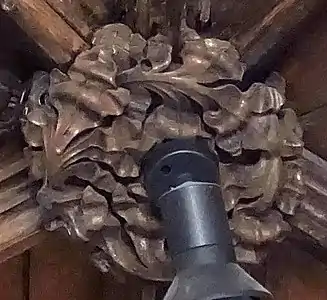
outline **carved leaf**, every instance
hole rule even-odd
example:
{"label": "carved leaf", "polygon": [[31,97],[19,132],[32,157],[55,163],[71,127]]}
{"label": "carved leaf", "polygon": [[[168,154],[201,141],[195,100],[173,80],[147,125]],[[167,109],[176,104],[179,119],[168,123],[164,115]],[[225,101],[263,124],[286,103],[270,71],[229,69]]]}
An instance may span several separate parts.
{"label": "carved leaf", "polygon": [[[103,270],[115,269],[153,280],[170,280],[172,275],[171,267],[160,222],[152,208],[144,187],[141,166],[144,154],[156,144],[166,139],[197,137],[207,138],[221,157],[220,171],[222,188],[226,209],[231,217],[230,224],[238,240],[239,256],[246,260],[259,261],[260,252],[268,242],[280,239],[289,228],[281,213],[292,214],[303,194],[301,189],[302,179],[292,159],[302,151],[301,131],[293,111],[282,108],[285,101],[283,83],[277,76],[270,78],[269,85],[255,82],[247,91],[241,91],[236,83],[242,80],[245,69],[236,50],[229,42],[216,39],[204,39],[181,22],[182,49],[178,58],[173,56],[172,47],[165,36],[157,35],[146,40],[122,24],[110,24],[96,31],[93,38],[93,47],[78,56],[66,75],[57,70],[51,72],[50,77],[43,73],[36,75],[26,106],[26,117],[23,123],[23,131],[29,146],[28,152],[31,162],[31,171],[37,179],[43,178],[43,186],[38,190],[37,201],[48,210],[47,225],[50,231],[62,226],[72,235],[87,241],[96,248],[92,259]],[[206,20],[207,9],[203,8],[203,16]]]}

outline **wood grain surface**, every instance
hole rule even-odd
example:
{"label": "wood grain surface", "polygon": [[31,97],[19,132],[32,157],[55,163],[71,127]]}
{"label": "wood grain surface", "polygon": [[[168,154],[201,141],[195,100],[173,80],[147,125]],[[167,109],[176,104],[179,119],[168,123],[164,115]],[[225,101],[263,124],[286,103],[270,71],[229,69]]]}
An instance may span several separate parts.
{"label": "wood grain surface", "polygon": [[58,64],[64,64],[70,61],[76,53],[87,47],[86,43],[61,17],[43,0],[12,0],[12,5],[5,10],[35,42]]}
{"label": "wood grain surface", "polygon": [[25,300],[24,293],[24,280],[27,278],[24,278],[24,256],[18,256],[1,264],[0,265],[0,300]]}
{"label": "wood grain surface", "polygon": [[242,56],[242,60],[250,66],[253,66],[262,63],[262,60],[267,59],[271,62],[277,59],[282,59],[282,57],[273,57],[276,51],[278,56],[287,50],[287,46],[299,36],[301,35],[301,25],[305,24],[305,22],[326,7],[326,1],[322,0],[281,0],[267,14],[262,16],[256,24],[251,28],[245,28],[238,34],[231,39],[232,43],[236,45]]}
{"label": "wood grain surface", "polygon": [[44,242],[36,246],[30,250],[30,279],[29,288],[30,292],[29,297],[30,300],[90,300],[102,299],[103,289],[102,281],[100,272],[91,264],[88,253],[82,245],[75,244],[66,238],[54,234],[53,238],[45,240]]}
{"label": "wood grain surface", "polygon": [[308,253],[300,250],[290,243],[284,243],[276,246],[272,252],[266,266],[267,270],[266,277],[266,287],[273,293],[274,299],[279,300],[323,300],[327,299],[327,267],[314,258]]}
{"label": "wood grain surface", "polygon": [[41,219],[40,208],[33,204],[27,202],[12,209],[0,215],[0,248],[7,248],[8,245],[12,245],[15,241],[18,242],[28,236],[39,230],[41,223]]}
{"label": "wood grain surface", "polygon": [[327,107],[324,106],[302,116],[300,119],[301,126],[304,132],[303,138],[305,143],[305,145],[308,149],[324,159],[327,159],[327,124],[326,120],[327,114]]}
{"label": "wood grain surface", "polygon": [[212,29],[210,29],[214,35],[225,39],[229,39],[237,35],[245,32],[254,26],[278,4],[283,0],[245,0],[241,1],[237,0],[221,0],[217,1],[211,0],[212,10],[212,14],[211,18],[212,24]]}
{"label": "wood grain surface", "polygon": [[298,115],[303,115],[312,111],[326,104],[327,104],[327,54],[327,9],[325,9],[315,21],[310,23],[301,33],[293,45],[288,50],[288,54],[281,66],[281,73],[287,82],[287,105],[295,109]]}
{"label": "wood grain surface", "polygon": [[90,34],[90,28],[87,23],[87,17],[84,13],[79,0],[45,0],[51,7],[54,10],[80,35],[85,38]]}

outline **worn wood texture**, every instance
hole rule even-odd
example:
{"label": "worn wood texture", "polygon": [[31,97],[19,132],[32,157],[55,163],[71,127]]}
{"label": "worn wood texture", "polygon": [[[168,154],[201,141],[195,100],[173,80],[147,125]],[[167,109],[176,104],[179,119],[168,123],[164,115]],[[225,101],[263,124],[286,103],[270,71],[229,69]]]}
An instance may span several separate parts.
{"label": "worn wood texture", "polygon": [[243,61],[251,67],[260,63],[266,58],[272,64],[274,52],[278,53],[286,51],[286,46],[296,37],[297,29],[307,20],[326,6],[326,2],[323,0],[282,0],[275,6],[250,29],[244,28],[244,31],[233,37],[231,40],[240,51]]}
{"label": "worn wood texture", "polygon": [[289,217],[288,220],[290,224],[299,229],[308,236],[320,246],[327,249],[327,192],[326,188],[327,184],[327,162],[311,152],[307,150],[303,150],[303,158],[298,161],[301,166],[301,171],[303,175],[306,193],[296,210],[294,215]]}
{"label": "worn wood texture", "polygon": [[315,22],[311,22],[302,32],[290,49],[286,59],[284,59],[281,68],[281,72],[287,83],[287,105],[295,109],[298,114],[302,115],[312,111],[326,104],[327,104],[327,60],[326,56],[327,46],[327,25],[326,21],[327,15],[326,9]]}
{"label": "worn wood texture", "polygon": [[96,0],[45,0],[51,7],[55,11],[61,16],[63,20],[67,22],[84,40],[89,41],[92,34],[92,29],[93,29],[107,22],[112,22],[117,19],[117,16],[114,16],[114,1]]}
{"label": "worn wood texture", "polygon": [[84,9],[88,11],[89,18],[90,22],[97,24],[105,22],[110,20],[108,19],[110,14],[113,13],[108,9],[113,7],[112,6],[114,2],[115,4],[115,1],[109,0],[77,0]]}
{"label": "worn wood texture", "polygon": [[45,0],[51,7],[54,10],[72,27],[75,31],[85,38],[90,34],[90,28],[87,23],[87,17],[84,13],[79,1],[73,0]]}
{"label": "worn wood texture", "polygon": [[26,203],[4,213],[0,214],[0,250],[5,249],[24,239],[32,234],[36,232],[40,229],[41,219],[40,208],[33,204]]}
{"label": "worn wood texture", "polygon": [[43,50],[39,48],[33,40],[20,28],[16,22],[0,9],[0,35],[3,42],[0,48],[0,68],[8,70],[19,78],[24,80],[30,78],[31,74],[34,70],[43,69],[49,70],[52,66],[52,63]]}
{"label": "worn wood texture", "polygon": [[7,14],[11,16],[32,39],[58,64],[64,64],[70,61],[76,53],[87,47],[86,43],[61,17],[43,0],[11,0],[8,5],[1,5]]}
{"label": "worn wood texture", "polygon": [[8,136],[5,134],[0,137],[0,262],[27,249],[37,241],[36,234],[40,227],[41,222],[40,215],[40,209],[37,205],[32,195],[32,181],[28,177],[28,162],[23,152],[24,142],[20,135],[15,135],[15,132],[9,132],[12,140],[8,144]]}
{"label": "worn wood texture", "polygon": [[[310,150],[318,155],[324,159],[327,159],[327,133],[326,126],[327,106],[323,106],[315,110],[300,117],[301,126],[304,131],[304,135],[303,137],[306,147]],[[313,97],[310,99],[315,99],[313,94]]]}
{"label": "worn wood texture", "polygon": [[24,293],[24,280],[29,279],[24,277],[24,256],[19,256],[0,264],[0,300],[25,300]]}
{"label": "worn wood texture", "polygon": [[40,229],[34,231],[30,234],[21,236],[12,240],[6,244],[0,245],[0,263],[2,263],[14,257],[18,256],[24,252],[37,245],[41,243],[47,238],[51,236],[51,234],[47,232]]}
{"label": "worn wood texture", "polygon": [[291,244],[286,242],[274,248],[268,260],[266,267],[266,286],[273,294],[276,300],[323,300],[327,299],[327,289],[326,285],[327,279],[327,267],[314,258],[309,254],[298,249]]}
{"label": "worn wood texture", "polygon": [[[117,275],[115,278],[109,274],[103,274],[102,281],[103,279],[103,299],[132,300],[153,300],[154,298],[159,300],[163,299],[166,293],[170,283],[160,283],[158,282],[154,285],[149,282],[140,279],[133,276],[125,276],[119,280],[117,280]],[[128,290],[126,287],[128,284]]]}
{"label": "worn wood texture", "polygon": [[[211,1],[212,8],[211,19],[212,26],[203,33],[226,39],[231,39],[241,52],[243,60],[251,66],[255,65],[274,48],[285,46],[297,27],[326,4],[324,0],[272,0],[262,1],[258,0],[236,1],[224,0],[222,1]],[[113,7],[113,1],[95,0],[62,0],[35,0],[31,1],[23,0],[5,0],[13,4],[5,6],[7,11],[38,44],[58,63],[66,63],[77,52],[86,45],[79,35],[86,39],[90,34],[90,28],[106,22],[121,20],[121,17],[117,16]],[[153,9],[145,9],[150,5],[160,10],[162,1],[148,1],[140,0],[135,2],[136,6],[132,6],[125,1],[117,2],[121,9],[132,10],[125,15],[136,12],[144,17],[138,17],[134,20],[136,27],[143,32],[148,32],[150,28],[144,29],[144,24],[150,18],[149,14],[154,14]]]}
{"label": "worn wood texture", "polygon": [[85,248],[80,246],[65,238],[54,235],[53,238],[47,240],[43,243],[35,247],[30,250],[30,291],[29,300],[41,300],[45,299],[50,300],[70,300],[74,299],[79,300],[85,300],[102,299],[102,295],[103,287],[100,272],[92,266],[87,252]]}
{"label": "worn wood texture", "polygon": [[223,0],[217,1],[211,0],[212,10],[211,18],[212,26],[209,30],[217,37],[225,39],[229,39],[250,29],[257,23],[277,5],[282,0],[246,0],[242,1],[234,0]]}
{"label": "worn wood texture", "polygon": [[[103,279],[102,277],[103,285],[103,299],[110,299],[131,300],[129,299],[141,300],[142,290],[143,284],[138,281],[134,278],[130,278],[127,282],[118,283],[113,277],[108,275],[109,274],[103,274]],[[127,283],[128,284],[128,288],[126,288]]]}

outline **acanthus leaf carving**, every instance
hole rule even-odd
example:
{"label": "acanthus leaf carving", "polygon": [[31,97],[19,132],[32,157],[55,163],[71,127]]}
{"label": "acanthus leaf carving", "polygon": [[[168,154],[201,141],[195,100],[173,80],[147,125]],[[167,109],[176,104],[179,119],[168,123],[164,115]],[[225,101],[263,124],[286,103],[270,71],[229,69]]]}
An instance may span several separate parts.
{"label": "acanthus leaf carving", "polygon": [[[220,167],[222,190],[232,229],[234,234],[240,260],[252,257],[256,260],[260,257],[259,250],[269,243],[281,239],[290,228],[283,216],[292,214],[304,193],[300,188],[303,180],[302,174],[291,167],[292,159],[298,157],[303,148],[302,136],[295,115],[291,110],[282,108],[285,100],[281,82],[276,76],[270,79],[269,84],[255,83],[246,91],[241,91],[237,85],[242,79],[246,67],[240,62],[238,52],[229,42],[202,38],[182,22],[183,47],[177,60],[173,55],[172,48],[165,36],[157,35],[146,40],[122,24],[109,24],[98,30],[94,35],[92,48],[78,55],[66,75],[56,70],[48,76],[42,73],[36,76],[28,101],[23,130],[30,147],[32,171],[36,178],[43,177],[43,184],[37,195],[38,202],[49,210],[48,227],[53,230],[62,226],[72,235],[77,236],[95,246],[94,258],[102,270],[115,269],[125,271],[147,279],[158,280],[170,280],[172,272],[159,217],[152,209],[143,184],[140,166],[144,155],[152,146],[167,139],[190,137],[207,138],[221,159]],[[283,196],[293,192],[291,200]]]}

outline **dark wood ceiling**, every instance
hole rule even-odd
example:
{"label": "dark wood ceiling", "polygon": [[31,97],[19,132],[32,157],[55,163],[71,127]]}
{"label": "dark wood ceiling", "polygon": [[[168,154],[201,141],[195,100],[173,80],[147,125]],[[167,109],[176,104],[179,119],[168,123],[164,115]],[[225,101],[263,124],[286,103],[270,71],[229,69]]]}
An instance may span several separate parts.
{"label": "dark wood ceiling", "polygon": [[[242,58],[249,66],[249,71],[245,80],[262,80],[272,71],[280,71],[287,81],[287,91],[288,105],[297,111],[304,133],[305,147],[327,160],[327,123],[324,118],[327,117],[327,25],[327,2],[323,0],[222,0],[224,1],[212,0],[213,8],[210,32],[206,27],[204,34],[230,39],[240,51]],[[68,1],[40,0],[21,0],[17,5],[15,13],[11,11],[0,13],[0,35],[5,42],[0,50],[0,67],[13,69],[17,76],[26,79],[37,69],[48,69],[55,65],[63,67],[73,59],[77,52],[86,47],[89,41],[89,32],[106,17],[90,18],[90,14],[85,13],[85,7],[93,5],[91,0]],[[304,286],[300,284],[307,281],[312,288],[310,299],[327,299],[322,281],[327,278],[326,271],[317,260],[302,253],[292,256],[289,244],[284,246],[287,259],[276,254],[272,264],[279,261],[268,275],[272,289],[280,293],[280,299],[292,299],[299,296],[297,292]],[[294,280],[294,272],[286,274],[285,277],[293,287],[293,293],[291,298],[275,279],[282,271],[275,270],[288,263],[293,271],[305,256],[305,261],[321,278],[316,283],[306,273],[297,268],[299,276]],[[32,7],[42,7],[47,14],[49,29],[44,25],[44,21],[38,19],[44,16],[35,12],[33,19],[26,17],[26,4]],[[54,32],[52,38],[48,39],[47,32],[58,25],[59,22],[62,29]],[[77,15],[73,13],[80,3],[82,11]],[[105,13],[110,14],[104,7],[98,14]],[[318,291],[316,298],[312,298],[313,290]],[[63,9],[60,3],[65,3],[67,10]],[[45,254],[44,265],[49,261]],[[95,15],[97,6],[93,8]]]}

